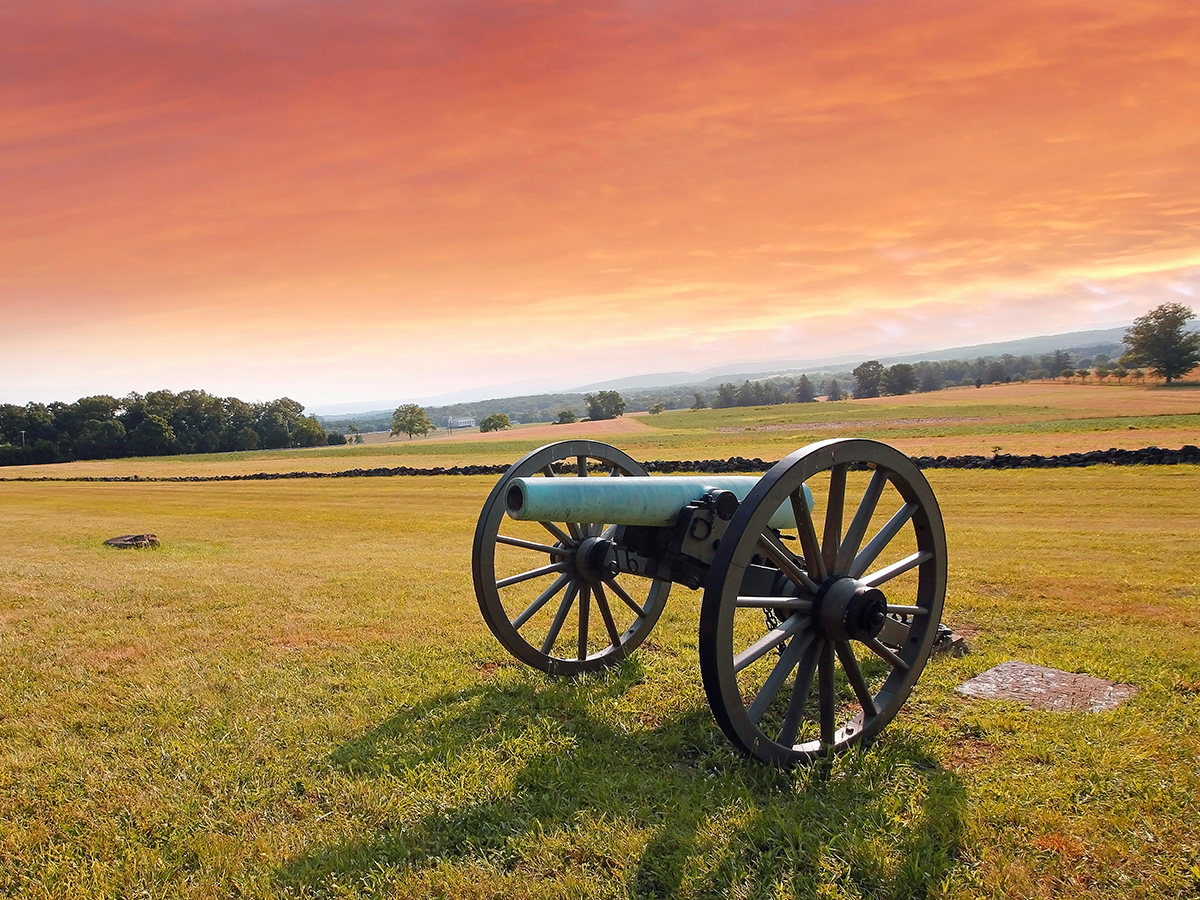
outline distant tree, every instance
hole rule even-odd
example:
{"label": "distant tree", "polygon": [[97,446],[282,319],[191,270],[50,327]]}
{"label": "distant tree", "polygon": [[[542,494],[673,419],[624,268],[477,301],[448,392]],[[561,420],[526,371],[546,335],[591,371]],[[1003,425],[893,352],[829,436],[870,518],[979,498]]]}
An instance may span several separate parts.
{"label": "distant tree", "polygon": [[1102,381],[1110,375],[1112,371],[1107,364],[1101,364],[1096,366],[1095,373],[1099,381]]}
{"label": "distant tree", "polygon": [[169,423],[163,417],[151,415],[144,418],[128,435],[128,444],[130,452],[136,456],[160,456],[177,452],[177,444],[175,434]]}
{"label": "distant tree", "polygon": [[1124,366],[1119,365],[1114,369],[1112,374],[1116,377],[1119,385],[1124,378],[1128,377],[1130,373]]}
{"label": "distant tree", "polygon": [[718,408],[731,408],[737,406],[738,401],[737,392],[737,388],[731,383],[721,383],[717,389],[717,397],[714,406]]}
{"label": "distant tree", "polygon": [[512,423],[508,415],[504,413],[494,413],[481,420],[478,427],[481,433],[500,431],[511,427]]}
{"label": "distant tree", "polygon": [[270,402],[262,406],[259,412],[256,428],[260,436],[262,445],[270,449],[293,447],[292,435],[303,413],[304,405],[285,397]]}
{"label": "distant tree", "polygon": [[298,417],[291,433],[292,445],[298,447],[305,447],[324,446],[327,441],[327,434],[315,416]]}
{"label": "distant tree", "polygon": [[1124,335],[1124,342],[1130,349],[1119,358],[1122,365],[1149,366],[1169,384],[1191,371],[1200,361],[1200,333],[1185,331],[1185,325],[1195,317],[1195,313],[1188,307],[1178,303],[1168,303],[1159,306],[1137,319]]}
{"label": "distant tree", "polygon": [[798,403],[806,403],[815,402],[816,394],[815,389],[810,381],[805,374],[802,374],[796,387],[795,392],[795,398]]}
{"label": "distant tree", "polygon": [[980,377],[975,379],[974,385],[978,390],[982,387],[984,383],[983,379]]}
{"label": "distant tree", "polygon": [[854,369],[852,373],[855,379],[854,398],[865,398],[878,397],[880,393],[880,385],[885,369],[878,360],[869,360],[862,363]]}
{"label": "distant tree", "polygon": [[759,405],[762,400],[760,384],[758,382],[752,383],[746,379],[741,387],[737,388],[736,405],[740,407],[747,407]]}
{"label": "distant tree", "polygon": [[124,457],[127,452],[126,432],[122,423],[114,419],[97,420],[89,418],[80,428],[76,441],[76,455],[82,459],[111,459]]}
{"label": "distant tree", "polygon": [[578,416],[574,409],[565,409],[558,412],[557,424],[570,424],[578,421]]}
{"label": "distant tree", "polygon": [[648,413],[651,415],[655,415],[660,414],[665,411],[665,403],[660,401],[648,407]]}
{"label": "distant tree", "polygon": [[910,394],[917,387],[917,379],[915,370],[912,365],[904,363],[898,363],[886,369],[881,378],[880,387],[883,394],[896,396]]}
{"label": "distant tree", "polygon": [[829,383],[826,393],[827,401],[839,401],[845,399],[845,394],[842,389],[837,380],[833,379]]}
{"label": "distant tree", "polygon": [[235,437],[234,444],[234,449],[240,451],[255,450],[259,449],[260,439],[258,432],[253,428],[245,425]]}
{"label": "distant tree", "polygon": [[1060,373],[1060,377],[1069,382],[1073,378],[1076,373],[1075,373],[1074,369],[1068,368],[1064,368]]}
{"label": "distant tree", "polygon": [[407,434],[410,440],[415,435],[425,435],[434,430],[436,426],[429,417],[425,409],[416,404],[407,404],[399,407],[394,411],[390,435],[396,435],[403,432]]}
{"label": "distant tree", "polygon": [[601,391],[595,394],[587,394],[584,399],[588,406],[588,415],[593,420],[603,420],[616,418],[623,415],[626,408],[626,402],[618,391]]}
{"label": "distant tree", "polygon": [[916,365],[919,392],[931,392],[941,390],[944,385],[944,372],[941,366],[934,362],[922,361]]}
{"label": "distant tree", "polygon": [[336,431],[330,431],[327,435],[327,444],[330,446],[339,446],[347,444],[347,439],[344,434]]}
{"label": "distant tree", "polygon": [[703,393],[698,391],[694,393],[694,404],[689,408],[696,410],[707,409],[708,404]]}
{"label": "distant tree", "polygon": [[983,378],[984,383],[999,383],[1004,381],[1007,373],[1003,364],[999,361],[992,361],[988,366]]}

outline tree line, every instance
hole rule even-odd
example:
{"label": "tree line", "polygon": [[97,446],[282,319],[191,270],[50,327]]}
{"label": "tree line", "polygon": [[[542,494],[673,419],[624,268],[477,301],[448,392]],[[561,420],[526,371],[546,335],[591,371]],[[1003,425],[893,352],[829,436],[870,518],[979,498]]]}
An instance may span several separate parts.
{"label": "tree line", "polygon": [[346,442],[342,433],[326,431],[314,416],[304,416],[304,405],[286,397],[263,403],[248,403],[237,398],[213,396],[199,389],[179,393],[163,390],[117,398],[105,395],[86,397],[69,404],[61,402],[0,405],[0,466],[84,460],[316,446]]}

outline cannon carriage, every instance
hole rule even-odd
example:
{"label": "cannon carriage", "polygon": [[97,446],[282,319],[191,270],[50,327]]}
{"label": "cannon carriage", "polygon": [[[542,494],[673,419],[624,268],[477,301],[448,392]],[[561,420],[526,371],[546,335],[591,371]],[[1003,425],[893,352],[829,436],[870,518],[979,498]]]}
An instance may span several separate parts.
{"label": "cannon carriage", "polygon": [[945,533],[935,496],[919,469],[902,453],[877,441],[837,438],[813,444],[787,456],[762,476],[697,475],[652,477],[623,451],[595,441],[571,440],[543,446],[517,461],[498,481],[482,509],[473,544],[473,578],[481,613],[497,640],[520,661],[556,676],[590,672],[619,662],[646,640],[666,605],[672,584],[702,590],[697,648],[703,684],[716,723],[741,752],[763,762],[786,767],[875,738],[897,713],[920,675],[939,633],[947,570]]}

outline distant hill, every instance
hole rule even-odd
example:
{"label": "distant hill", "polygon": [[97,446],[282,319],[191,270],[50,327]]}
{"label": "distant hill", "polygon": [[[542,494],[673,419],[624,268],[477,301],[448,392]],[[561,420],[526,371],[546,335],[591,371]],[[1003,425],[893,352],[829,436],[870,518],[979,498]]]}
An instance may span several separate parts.
{"label": "distant hill", "polygon": [[[585,394],[605,390],[619,390],[627,400],[629,412],[642,411],[661,401],[669,409],[690,406],[695,392],[703,393],[711,403],[712,393],[720,383],[778,379],[786,391],[803,372],[816,384],[836,379],[845,390],[853,386],[852,369],[869,357],[843,355],[806,360],[775,360],[738,363],[691,372],[678,371],[643,374],[584,385],[570,391],[525,393],[475,400],[478,392],[464,391],[441,395],[422,403],[435,423],[444,427],[449,416],[469,416],[477,420],[494,413],[505,413],[515,422],[529,423],[554,421],[562,409],[574,409],[579,416],[586,414]],[[1018,340],[950,348],[878,358],[884,365],[986,358],[1037,356],[1062,350],[1078,358],[1104,353],[1114,358],[1120,354],[1125,327],[1031,337]],[[363,409],[374,404],[348,404],[318,408],[317,420],[326,428],[344,432],[352,425],[364,432],[389,430],[394,408],[407,400]],[[530,382],[501,386],[516,389],[532,387]],[[320,415],[322,408],[339,410]]]}
{"label": "distant hill", "polygon": [[1119,345],[1128,326],[1033,337],[1010,341],[950,348],[902,355],[869,357],[858,355],[846,355],[809,359],[782,359],[737,363],[691,372],[655,373],[587,384],[574,389],[583,394],[600,390],[630,390],[640,388],[715,384],[735,380],[763,378],[783,374],[848,372],[866,359],[875,358],[887,365],[903,362],[934,361],[987,357],[1037,355],[1062,350],[1075,353],[1092,352],[1109,352]]}

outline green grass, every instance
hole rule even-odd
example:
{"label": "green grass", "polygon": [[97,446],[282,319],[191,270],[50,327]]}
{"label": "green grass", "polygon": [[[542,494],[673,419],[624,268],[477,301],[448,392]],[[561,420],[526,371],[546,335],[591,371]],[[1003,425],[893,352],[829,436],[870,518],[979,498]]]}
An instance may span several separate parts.
{"label": "green grass", "polygon": [[[511,662],[482,624],[470,585],[469,541],[491,477],[182,484],[0,484],[0,851],[0,894],[25,897],[1085,897],[1172,898],[1200,893],[1200,639],[1197,589],[1200,468],[1153,468],[929,473],[949,528],[951,577],[946,620],[970,634],[971,655],[932,661],[913,696],[873,748],[785,774],[735,756],[707,710],[696,660],[697,595],[677,587],[649,645],[603,676],[557,681]],[[963,680],[1009,658],[1135,683],[1141,692],[1112,713],[1031,713],[1012,703],[967,701],[952,690]],[[113,551],[99,545],[105,537],[146,529],[163,538],[159,551]]]}

